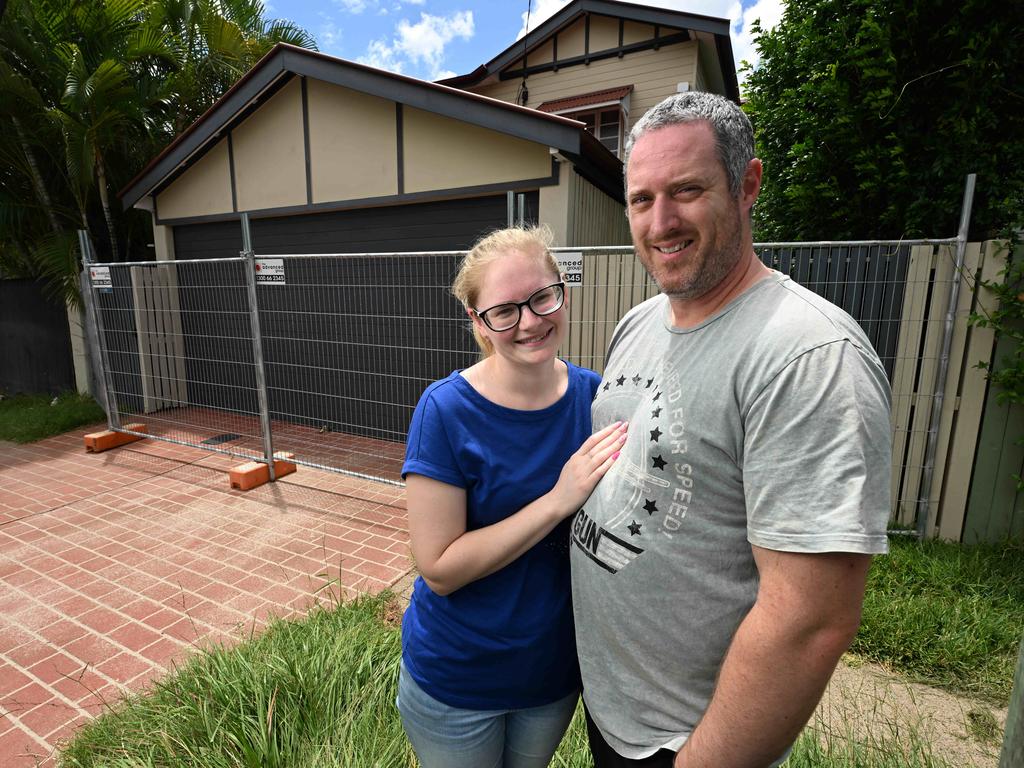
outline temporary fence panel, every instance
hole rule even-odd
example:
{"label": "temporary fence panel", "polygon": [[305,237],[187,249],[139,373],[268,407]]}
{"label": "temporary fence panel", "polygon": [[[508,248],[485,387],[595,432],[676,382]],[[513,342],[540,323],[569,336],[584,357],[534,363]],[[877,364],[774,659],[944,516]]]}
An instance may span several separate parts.
{"label": "temporary fence panel", "polygon": [[658,293],[658,288],[635,256],[631,247],[610,247],[606,248],[554,248],[556,256],[562,263],[571,262],[574,268],[567,276],[568,331],[561,349],[562,356],[577,365],[603,372],[606,354],[616,324],[630,308]]}
{"label": "temporary fence panel", "polygon": [[187,403],[187,381],[184,362],[184,337],[182,331],[176,264],[162,262],[150,267],[135,266],[130,268],[135,325],[137,334],[138,353],[143,401],[143,411],[147,413]]}
{"label": "temporary fence panel", "polygon": [[[107,266],[110,284],[93,289],[113,404],[120,424],[145,419],[150,432],[165,439],[242,456],[265,458],[266,446],[291,453],[299,463],[398,483],[407,427],[419,395],[432,382],[479,359],[469,319],[449,290],[462,255],[459,251],[426,253],[263,255],[255,257],[255,299],[247,288],[248,258]],[[893,511],[898,522],[912,524],[919,496],[950,282],[955,276],[950,245],[883,243],[755,245],[762,261],[846,310],[862,325],[884,364],[893,388]],[[984,249],[969,247],[961,291],[930,507],[930,529],[950,536],[963,517],[964,473],[981,414],[975,389],[985,383],[982,373],[971,368],[992,341],[977,329],[966,330],[976,273],[991,277],[999,268],[997,259],[983,260]],[[658,291],[630,247],[556,249],[556,255],[571,267],[567,291],[569,328],[561,353],[574,363],[601,371],[615,325],[629,309]],[[259,383],[262,379],[271,435],[263,434]],[[942,488],[951,501],[940,508]]]}
{"label": "temporary fence panel", "polygon": [[359,475],[398,481],[407,429],[418,397],[432,381],[472,364],[478,356],[467,315],[448,290],[462,255],[453,251],[415,254],[345,254],[260,256],[255,262],[274,277],[256,282],[275,450],[291,452],[297,463],[340,470]]}
{"label": "temporary fence panel", "polygon": [[102,265],[109,273],[109,283],[94,288],[92,297],[98,314],[98,334],[101,356],[110,368],[108,400],[119,425],[144,421],[150,435],[187,445],[249,458],[263,456],[254,356],[246,284],[246,261],[237,257],[217,260]]}

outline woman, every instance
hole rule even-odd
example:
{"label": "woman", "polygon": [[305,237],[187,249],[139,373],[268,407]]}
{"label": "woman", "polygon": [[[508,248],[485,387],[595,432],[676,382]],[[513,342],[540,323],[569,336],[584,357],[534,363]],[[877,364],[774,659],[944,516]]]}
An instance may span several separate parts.
{"label": "woman", "polygon": [[550,236],[546,230],[505,229],[485,237],[467,254],[452,289],[471,319],[476,339],[484,354],[481,361],[427,387],[412,417],[404,466],[412,550],[420,572],[403,624],[403,655],[397,703],[404,726],[423,768],[540,768],[547,766],[574,713],[579,689],[568,572],[568,518],[582,506],[625,442],[625,424],[614,424],[591,437],[590,405],[601,377],[559,359],[555,354],[566,332],[565,288],[548,247]]}

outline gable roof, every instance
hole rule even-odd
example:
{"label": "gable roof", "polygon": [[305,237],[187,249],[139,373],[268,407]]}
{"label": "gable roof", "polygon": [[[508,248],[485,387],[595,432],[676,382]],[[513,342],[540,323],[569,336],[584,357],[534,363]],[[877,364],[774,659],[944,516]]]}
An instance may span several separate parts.
{"label": "gable roof", "polygon": [[443,84],[461,88],[470,87],[497,73],[546,41],[555,34],[588,14],[596,14],[620,18],[624,20],[683,29],[714,35],[716,51],[726,89],[726,96],[739,104],[739,89],[731,43],[729,20],[612,0],[574,0],[488,62],[470,73],[438,81]]}
{"label": "gable roof", "polygon": [[244,120],[295,76],[309,77],[552,147],[571,160],[578,171],[607,194],[622,202],[621,162],[577,121],[508,103],[451,87],[385,71],[283,43],[279,43],[186,130],[177,137],[118,193],[125,209],[167,185],[216,145],[221,137]]}

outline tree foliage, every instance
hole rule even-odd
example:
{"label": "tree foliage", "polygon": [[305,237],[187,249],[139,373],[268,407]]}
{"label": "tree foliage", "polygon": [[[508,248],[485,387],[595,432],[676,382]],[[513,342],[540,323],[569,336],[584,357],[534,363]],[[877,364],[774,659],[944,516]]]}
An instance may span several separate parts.
{"label": "tree foliage", "polygon": [[149,259],[149,217],[138,211],[122,211],[115,194],[161,149],[218,99],[229,87],[279,41],[315,48],[311,35],[287,21],[267,21],[261,0],[9,0],[0,23],[0,275],[43,278],[70,300],[77,294],[77,229],[85,229],[101,260]]}
{"label": "tree foliage", "polygon": [[754,214],[759,240],[949,237],[956,233],[965,177],[970,171],[979,174],[971,230],[974,238],[994,236],[1024,219],[1024,5],[993,0],[788,0],[782,21],[771,31],[755,30],[761,62],[747,77],[745,108],[754,124],[759,156],[764,162],[765,182]]}

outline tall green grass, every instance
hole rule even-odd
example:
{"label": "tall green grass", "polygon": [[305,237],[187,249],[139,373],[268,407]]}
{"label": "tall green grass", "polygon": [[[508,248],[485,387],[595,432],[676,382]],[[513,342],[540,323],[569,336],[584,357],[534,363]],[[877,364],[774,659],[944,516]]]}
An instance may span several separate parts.
{"label": "tall green grass", "polygon": [[876,558],[870,573],[861,628],[851,648],[852,653],[895,670],[910,679],[981,698],[1005,707],[1011,690],[1018,647],[1024,631],[1024,542],[995,545],[962,546],[946,542],[893,538],[889,555]]}
{"label": "tall green grass", "polygon": [[0,439],[20,443],[27,443],[68,431],[82,425],[105,421],[106,414],[91,396],[74,393],[65,393],[55,398],[50,395],[20,395],[0,399]]}
{"label": "tall green grass", "polygon": [[[401,643],[394,600],[387,594],[328,609],[316,608],[302,621],[273,623],[267,631],[231,649],[215,648],[202,652],[147,693],[129,698],[82,728],[58,758],[62,768],[413,768],[417,764],[402,730],[394,702]],[[902,731],[895,743],[877,735],[864,742],[851,732],[837,734],[809,728],[795,746],[790,766],[812,768],[952,768],[932,755],[926,744]],[[587,768],[591,765],[582,715],[579,710],[551,765],[557,768]]]}
{"label": "tall green grass", "polygon": [[62,767],[123,768],[145,766],[211,768],[340,768],[344,766],[413,766],[413,757],[393,705],[400,652],[400,638],[392,605],[386,597],[361,599],[333,610],[315,607],[303,621],[276,621],[263,633],[231,649],[213,648],[201,653],[143,695],[134,696],[83,727],[58,758]]}

